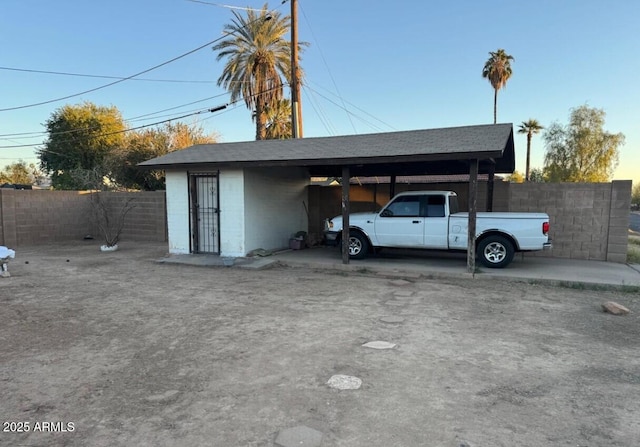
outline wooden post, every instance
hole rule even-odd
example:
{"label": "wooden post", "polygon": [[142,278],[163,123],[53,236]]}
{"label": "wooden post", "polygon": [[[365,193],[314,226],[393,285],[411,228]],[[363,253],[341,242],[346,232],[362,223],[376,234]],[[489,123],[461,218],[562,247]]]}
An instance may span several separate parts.
{"label": "wooden post", "polygon": [[300,74],[299,67],[298,44],[298,39],[297,0],[291,0],[291,83],[291,98],[292,120],[292,138],[303,138],[302,121],[302,111],[300,93]]}
{"label": "wooden post", "polygon": [[349,196],[350,190],[350,170],[348,166],[343,166],[342,171],[342,222],[343,226],[342,235],[342,258],[343,264],[349,264],[349,226],[350,200]]}
{"label": "wooden post", "polygon": [[494,186],[495,166],[495,162],[492,160],[490,160],[488,175],[487,188],[486,207],[486,211],[491,212],[493,211],[493,204]]}
{"label": "wooden post", "polygon": [[395,195],[396,181],[396,175],[391,175],[390,178],[390,195],[389,199],[391,200]]}
{"label": "wooden post", "polygon": [[468,231],[468,248],[467,265],[469,273],[475,273],[475,264],[476,252],[475,248],[476,244],[476,224],[477,202],[477,196],[478,188],[477,184],[478,170],[478,159],[470,160],[469,181]]}

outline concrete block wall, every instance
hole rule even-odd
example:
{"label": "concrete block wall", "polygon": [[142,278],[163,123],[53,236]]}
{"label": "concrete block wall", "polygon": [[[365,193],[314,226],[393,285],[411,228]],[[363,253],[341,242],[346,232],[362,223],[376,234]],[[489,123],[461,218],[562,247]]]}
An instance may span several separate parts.
{"label": "concrete block wall", "polygon": [[532,253],[528,255],[591,260],[604,260],[614,262],[626,262],[631,188],[631,181],[615,181],[611,183],[530,183],[509,185],[509,211],[518,212],[544,212],[550,215],[550,235],[554,248],[549,252]]}
{"label": "concrete block wall", "polygon": [[[89,233],[96,239],[100,239],[99,233],[92,216],[89,193],[72,191],[26,190],[0,189],[0,244],[12,247],[29,246],[48,243],[72,240],[80,240]],[[116,194],[116,200],[123,200],[127,197],[133,197],[137,207],[127,216],[125,228],[122,235],[122,240],[153,240],[162,241],[166,240],[166,224],[164,200],[164,192],[151,192],[147,193],[105,193]]]}
{"label": "concrete block wall", "polygon": [[[631,192],[631,181],[615,181],[611,183],[586,184],[574,183],[517,183],[496,182],[494,190],[494,211],[532,212],[544,212],[550,215],[550,236],[553,241],[553,250],[528,253],[525,256],[546,256],[575,259],[598,260],[626,263]],[[341,214],[341,187],[309,186],[310,210],[309,232],[323,233],[323,219]],[[351,212],[377,210],[389,200],[388,185],[351,185]],[[461,211],[466,211],[468,204],[468,184],[397,185],[396,191],[415,190],[454,190],[458,195]],[[486,182],[478,182],[478,210],[486,210]]]}
{"label": "concrete block wall", "polygon": [[[144,192],[129,192],[119,193],[111,192],[105,193],[110,195],[115,199],[116,203],[122,203],[126,200],[131,199],[134,207],[126,216],[125,223],[121,239],[124,241],[128,240],[139,241],[167,241],[166,196],[165,191],[146,191]],[[116,205],[117,210],[120,205]]]}

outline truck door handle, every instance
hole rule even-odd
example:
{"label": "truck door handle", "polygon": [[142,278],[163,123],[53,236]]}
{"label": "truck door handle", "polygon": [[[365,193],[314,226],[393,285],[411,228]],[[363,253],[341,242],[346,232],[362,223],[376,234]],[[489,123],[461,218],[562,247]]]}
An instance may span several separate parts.
{"label": "truck door handle", "polygon": [[422,222],[418,220],[414,220],[413,222],[412,220],[412,223],[417,224]]}

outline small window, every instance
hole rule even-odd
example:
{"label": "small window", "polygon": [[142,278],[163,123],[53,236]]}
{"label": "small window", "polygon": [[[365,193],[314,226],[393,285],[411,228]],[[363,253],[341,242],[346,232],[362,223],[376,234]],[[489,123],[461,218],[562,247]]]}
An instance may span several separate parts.
{"label": "small window", "polygon": [[450,196],[449,197],[449,213],[451,214],[455,214],[459,212],[459,207],[457,197],[458,196],[452,195]]}
{"label": "small window", "polygon": [[445,197],[442,195],[431,195],[427,197],[427,217],[445,217]]}
{"label": "small window", "polygon": [[420,196],[401,196],[394,200],[381,214],[384,217],[414,217],[419,216],[420,210]]}

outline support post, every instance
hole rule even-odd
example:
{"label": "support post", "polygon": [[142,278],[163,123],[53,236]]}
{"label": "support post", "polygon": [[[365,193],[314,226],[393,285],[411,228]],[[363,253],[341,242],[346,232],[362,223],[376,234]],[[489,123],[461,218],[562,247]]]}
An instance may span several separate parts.
{"label": "support post", "polygon": [[478,188],[477,184],[478,170],[478,159],[470,160],[469,181],[469,194],[468,217],[468,234],[467,267],[469,273],[475,273],[476,243],[476,226],[477,204],[477,196]]}
{"label": "support post", "polygon": [[396,175],[391,175],[390,178],[390,195],[389,199],[391,200],[395,195],[396,181]]}
{"label": "support post", "polygon": [[291,88],[292,130],[293,138],[303,138],[302,123],[302,109],[300,99],[300,86],[298,46],[298,39],[297,0],[291,0]]}
{"label": "support post", "polygon": [[349,224],[350,202],[350,170],[348,166],[342,166],[342,222],[343,226],[342,235],[342,258],[343,264],[349,264],[349,230],[350,222]]}
{"label": "support post", "polygon": [[492,160],[490,160],[488,175],[487,188],[486,207],[486,211],[491,212],[493,211],[494,182],[495,170],[495,162]]}

